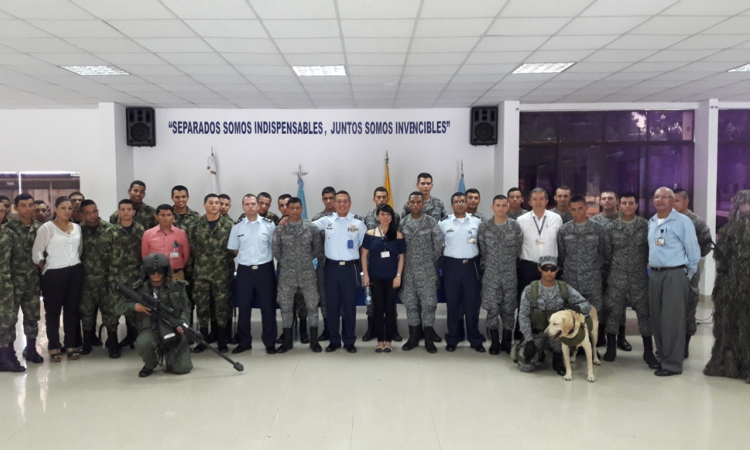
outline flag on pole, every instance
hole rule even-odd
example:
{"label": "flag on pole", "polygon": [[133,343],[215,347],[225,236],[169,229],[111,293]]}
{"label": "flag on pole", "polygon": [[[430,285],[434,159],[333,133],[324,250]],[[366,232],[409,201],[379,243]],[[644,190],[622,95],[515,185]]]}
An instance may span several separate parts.
{"label": "flag on pole", "polygon": [[463,165],[463,163],[461,159],[460,168],[460,179],[458,187],[457,192],[465,193],[466,191],[464,180]]}
{"label": "flag on pole", "polygon": [[303,209],[302,214],[302,219],[308,219],[307,212],[306,201],[304,191],[304,183],[302,177],[302,175],[308,174],[306,172],[302,172],[301,165],[299,166],[299,170],[300,171],[293,173],[297,175],[297,181],[298,187],[297,196],[301,201],[301,205]]}
{"label": "flag on pole", "polygon": [[220,189],[218,180],[217,167],[214,152],[212,147],[211,154],[207,161],[207,169],[209,173],[208,193],[213,193],[220,194]]}
{"label": "flag on pole", "polygon": [[391,190],[391,186],[389,172],[389,161],[388,152],[386,152],[385,167],[385,177],[384,186],[388,192],[389,197],[388,204],[394,209],[393,197],[394,198],[393,192]]}

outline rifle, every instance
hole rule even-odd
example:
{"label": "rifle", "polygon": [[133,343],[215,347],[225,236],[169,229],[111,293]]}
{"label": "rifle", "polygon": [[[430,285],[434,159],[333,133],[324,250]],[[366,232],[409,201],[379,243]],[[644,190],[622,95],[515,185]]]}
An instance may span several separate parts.
{"label": "rifle", "polygon": [[188,324],[181,322],[174,314],[174,310],[170,307],[160,302],[154,302],[152,298],[145,294],[140,294],[125,285],[119,284],[118,290],[132,300],[150,309],[151,315],[156,317],[169,327],[173,329],[181,327],[187,337],[207,348],[231,364],[235,370],[242,372],[245,369],[241,363],[233,361],[206,342],[200,332],[190,328]]}

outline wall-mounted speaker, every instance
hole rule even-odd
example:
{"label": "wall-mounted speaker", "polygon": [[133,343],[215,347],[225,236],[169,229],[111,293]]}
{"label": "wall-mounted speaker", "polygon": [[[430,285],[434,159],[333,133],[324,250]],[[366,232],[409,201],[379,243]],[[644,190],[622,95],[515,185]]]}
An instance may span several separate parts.
{"label": "wall-mounted speaker", "polygon": [[155,112],[153,108],[147,107],[130,107],[126,108],[127,134],[127,145],[132,146],[147,146],[152,147],[156,145],[155,116]]}
{"label": "wall-mounted speaker", "polygon": [[498,107],[494,106],[489,106],[485,107],[471,107],[470,143],[475,146],[482,145],[495,145],[498,141]]}

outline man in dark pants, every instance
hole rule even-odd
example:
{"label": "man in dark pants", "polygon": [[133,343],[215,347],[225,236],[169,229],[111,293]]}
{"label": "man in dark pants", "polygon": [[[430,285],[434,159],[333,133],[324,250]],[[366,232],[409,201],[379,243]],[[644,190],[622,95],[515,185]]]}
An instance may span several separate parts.
{"label": "man in dark pants", "polygon": [[227,247],[237,256],[238,265],[236,283],[239,307],[238,328],[238,346],[231,352],[236,355],[252,348],[252,338],[250,332],[250,324],[253,298],[259,299],[262,319],[262,340],[268,354],[276,354],[275,344],[277,332],[275,297],[275,276],[272,252],[272,238],[275,227],[273,221],[259,216],[257,196],[247,193],[241,201],[246,217],[232,227]]}
{"label": "man in dark pants", "polygon": [[456,350],[456,346],[463,338],[461,331],[461,322],[465,320],[465,327],[471,347],[476,351],[482,353],[486,351],[482,343],[486,340],[479,331],[478,325],[480,305],[480,262],[478,244],[478,230],[482,220],[472,215],[467,215],[467,205],[465,193],[457,192],[451,196],[451,203],[454,213],[439,222],[439,226],[445,241],[443,252],[443,279],[448,312],[448,332],[446,336],[446,350],[452,352]]}
{"label": "man in dark pants", "polygon": [[700,249],[692,220],[674,209],[674,193],[670,188],[660,187],[654,194],[654,203],[657,213],[649,221],[648,241],[649,245],[649,264],[651,268],[649,283],[649,295],[653,332],[658,353],[661,360],[661,367],[653,373],[661,377],[681,374],[684,357],[686,326],[686,312],[690,280],[697,270],[700,259]]}
{"label": "man in dark pants", "polygon": [[[347,191],[337,191],[335,198],[336,212],[325,216],[312,223],[321,231],[325,233],[324,251],[326,259],[325,268],[325,288],[328,313],[326,320],[330,335],[330,342],[325,352],[332,352],[341,347],[342,335],[345,349],[350,353],[356,353],[355,341],[356,309],[357,293],[360,281],[359,250],[364,240],[366,228],[362,218],[350,213],[351,201]],[[339,333],[339,322],[342,318],[342,334]]]}

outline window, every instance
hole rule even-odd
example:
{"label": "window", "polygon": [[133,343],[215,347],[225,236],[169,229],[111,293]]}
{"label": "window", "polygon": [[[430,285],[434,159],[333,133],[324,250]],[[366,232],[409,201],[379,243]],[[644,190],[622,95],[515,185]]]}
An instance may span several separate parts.
{"label": "window", "polygon": [[728,215],[731,209],[731,199],[739,190],[750,189],[750,110],[719,110],[718,150],[717,202],[716,221],[717,230],[726,224]]}
{"label": "window", "polygon": [[[75,172],[4,172],[0,174],[0,195],[4,195],[10,198],[12,203],[15,196],[22,192],[29,193],[36,200],[42,200],[46,202],[50,208],[53,208],[55,199],[60,196],[66,196],[73,192],[80,190],[80,181],[79,174]],[[15,209],[12,208],[11,214],[15,216]]]}

